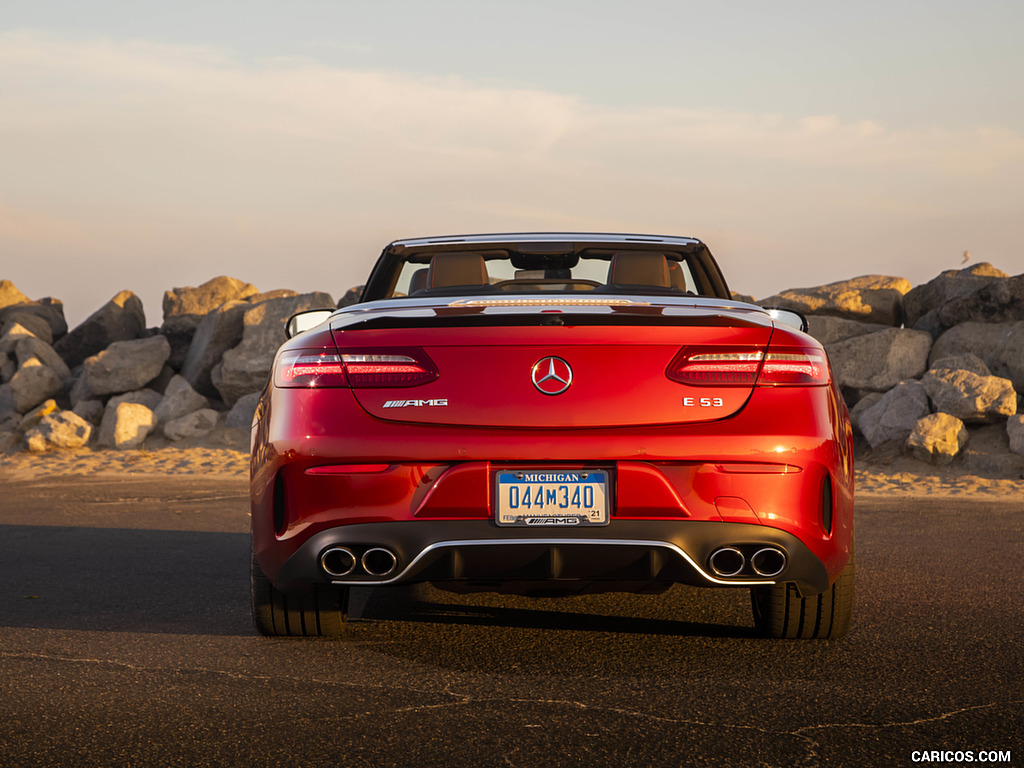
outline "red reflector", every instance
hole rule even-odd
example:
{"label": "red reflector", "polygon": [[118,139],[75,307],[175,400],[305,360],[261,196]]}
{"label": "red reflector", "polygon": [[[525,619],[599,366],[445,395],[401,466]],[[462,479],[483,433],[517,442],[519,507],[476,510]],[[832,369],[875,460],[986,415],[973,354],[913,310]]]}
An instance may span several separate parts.
{"label": "red reflector", "polygon": [[716,469],[721,472],[727,473],[750,474],[792,474],[802,472],[802,468],[794,465],[765,463],[741,462],[731,462],[714,465]]}
{"label": "red reflector", "polygon": [[305,475],[331,475],[379,473],[386,470],[392,465],[386,464],[346,464],[344,465],[329,465],[312,467],[305,470]]}

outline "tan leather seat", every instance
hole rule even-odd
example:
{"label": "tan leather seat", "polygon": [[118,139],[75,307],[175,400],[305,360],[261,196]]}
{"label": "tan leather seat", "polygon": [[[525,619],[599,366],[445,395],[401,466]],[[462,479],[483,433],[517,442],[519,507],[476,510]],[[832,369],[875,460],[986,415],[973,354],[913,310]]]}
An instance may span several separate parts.
{"label": "tan leather seat", "polygon": [[646,286],[667,288],[671,286],[667,261],[663,254],[637,251],[617,253],[612,256],[608,277],[608,284],[642,285]]}
{"label": "tan leather seat", "polygon": [[487,285],[489,281],[484,259],[479,253],[469,253],[453,252],[437,254],[432,258],[427,277],[427,285],[431,288],[440,288],[458,286]]}

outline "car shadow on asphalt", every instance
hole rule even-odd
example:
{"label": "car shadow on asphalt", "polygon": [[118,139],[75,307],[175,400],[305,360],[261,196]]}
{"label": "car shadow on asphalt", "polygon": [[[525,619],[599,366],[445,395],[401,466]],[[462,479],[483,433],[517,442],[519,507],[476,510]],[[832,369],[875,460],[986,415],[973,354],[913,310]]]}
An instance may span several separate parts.
{"label": "car shadow on asphalt", "polygon": [[[676,586],[660,595],[608,594],[565,597],[536,598],[488,593],[459,594],[443,592],[429,585],[420,584],[405,588],[365,590],[369,595],[353,596],[354,624],[378,622],[399,622],[474,627],[500,627],[512,629],[534,629],[555,632],[612,632],[625,635],[722,638],[754,638],[759,636],[754,626],[741,626],[744,616],[735,616],[733,600],[723,605],[721,592]],[[714,621],[694,620],[710,614]]]}
{"label": "car shadow on asphalt", "polygon": [[[10,525],[0,525],[0,626],[71,630],[206,635],[253,635],[248,596],[248,534],[170,530]],[[353,589],[350,610],[351,639],[371,639],[411,633],[430,637],[437,629],[534,630],[560,635],[610,633],[627,636],[734,638],[756,637],[742,612],[721,610],[721,593],[676,587],[661,595],[608,594],[559,598],[531,598],[487,593],[453,594],[422,584],[398,588]]]}
{"label": "car shadow on asphalt", "polygon": [[0,622],[1,626],[97,631],[222,635],[250,634],[252,630],[248,601],[249,534],[141,529],[0,525]]}

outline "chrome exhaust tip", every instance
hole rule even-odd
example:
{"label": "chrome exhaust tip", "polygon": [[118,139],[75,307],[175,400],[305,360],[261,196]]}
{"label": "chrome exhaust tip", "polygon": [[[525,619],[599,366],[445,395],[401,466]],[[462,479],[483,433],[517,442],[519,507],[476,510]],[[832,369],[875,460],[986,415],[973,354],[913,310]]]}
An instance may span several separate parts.
{"label": "chrome exhaust tip", "polygon": [[324,572],[333,577],[343,577],[351,574],[355,569],[358,561],[352,551],[345,547],[333,547],[324,551],[320,558],[320,565]]}
{"label": "chrome exhaust tip", "polygon": [[785,568],[787,564],[787,557],[783,551],[774,547],[767,547],[759,550],[751,556],[751,566],[758,575],[764,577],[773,577],[779,575]]}
{"label": "chrome exhaust tip", "polygon": [[708,560],[711,568],[715,574],[721,577],[732,577],[737,575],[742,571],[745,564],[745,559],[741,551],[734,547],[729,546],[720,548],[714,551]]}
{"label": "chrome exhaust tip", "polygon": [[366,573],[372,576],[381,577],[386,577],[395,571],[397,566],[397,558],[390,550],[383,548],[376,547],[367,550],[363,555],[361,561],[362,566]]}

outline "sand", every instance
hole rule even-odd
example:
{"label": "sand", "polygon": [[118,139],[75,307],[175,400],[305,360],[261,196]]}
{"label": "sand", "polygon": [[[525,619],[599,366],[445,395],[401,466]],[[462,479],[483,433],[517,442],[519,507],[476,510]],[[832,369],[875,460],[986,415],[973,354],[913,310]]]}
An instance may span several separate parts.
{"label": "sand", "polygon": [[[209,444],[179,446],[158,442],[144,449],[118,451],[87,448],[39,454],[22,452],[0,456],[0,481],[30,480],[37,481],[52,477],[81,476],[132,476],[175,475],[248,477],[249,457],[241,434]],[[995,497],[1012,496],[1024,497],[1024,480],[986,477],[965,473],[956,467],[938,468],[905,456],[889,456],[881,458],[864,457],[857,462],[855,492],[858,497],[931,496]]]}

